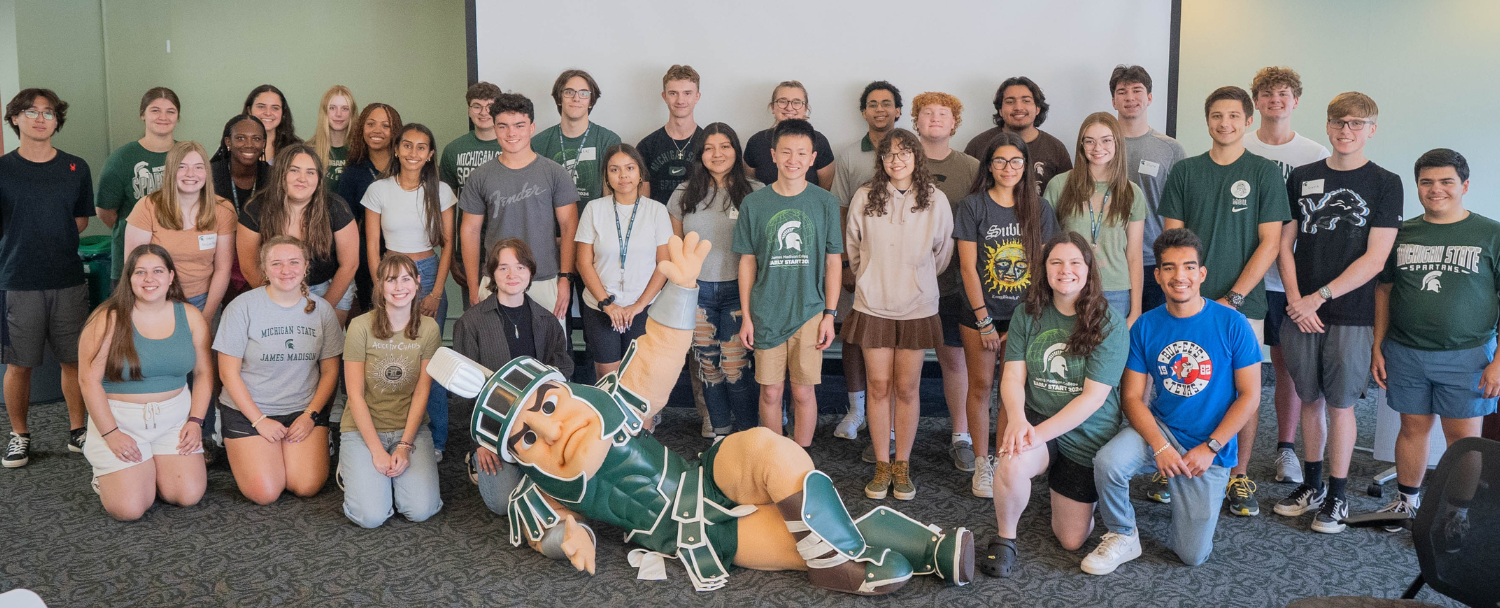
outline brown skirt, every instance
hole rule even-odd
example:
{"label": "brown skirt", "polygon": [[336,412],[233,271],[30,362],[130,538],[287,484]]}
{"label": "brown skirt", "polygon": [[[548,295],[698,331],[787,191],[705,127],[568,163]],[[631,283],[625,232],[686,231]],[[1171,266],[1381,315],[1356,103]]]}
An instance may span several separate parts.
{"label": "brown skirt", "polygon": [[904,320],[892,320],[868,314],[855,310],[843,324],[841,336],[846,343],[853,344],[866,348],[889,348],[915,350],[935,348],[943,344],[942,326],[938,315],[918,319]]}

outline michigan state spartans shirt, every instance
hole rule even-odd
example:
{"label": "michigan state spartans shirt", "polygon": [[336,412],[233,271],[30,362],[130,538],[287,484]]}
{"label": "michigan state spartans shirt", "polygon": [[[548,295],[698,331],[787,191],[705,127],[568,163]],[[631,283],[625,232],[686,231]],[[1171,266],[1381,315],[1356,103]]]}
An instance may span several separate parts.
{"label": "michigan state spartans shirt", "polygon": [[810,183],[801,193],[790,197],[780,195],[770,186],[749,194],[742,202],[739,219],[736,225],[732,250],[736,253],[755,256],[756,273],[750,296],[750,313],[754,328],[755,348],[770,348],[785,342],[798,328],[830,306],[825,303],[824,283],[826,255],[843,253],[838,201],[831,193]]}
{"label": "michigan state spartans shirt", "polygon": [[1500,316],[1500,266],[1496,259],[1500,246],[1500,223],[1471,211],[1467,218],[1451,224],[1432,224],[1421,216],[1403,222],[1385,269],[1377,280],[1392,285],[1387,338],[1407,347],[1429,351],[1463,350],[1483,345],[1496,337],[1497,320]]}
{"label": "michigan state spartans shirt", "polygon": [[133,141],[120,147],[109,156],[100,177],[95,204],[100,209],[115,210],[118,218],[112,229],[111,279],[119,279],[124,261],[124,237],[126,221],[138,200],[160,189],[167,152],[157,153],[146,149],[137,142]]}

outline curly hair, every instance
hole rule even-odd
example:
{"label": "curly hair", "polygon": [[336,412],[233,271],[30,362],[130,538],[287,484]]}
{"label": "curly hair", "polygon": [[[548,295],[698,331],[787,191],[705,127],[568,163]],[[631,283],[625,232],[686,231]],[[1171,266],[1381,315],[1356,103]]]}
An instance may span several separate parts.
{"label": "curly hair", "polygon": [[1303,91],[1300,75],[1296,71],[1288,67],[1271,66],[1263,68],[1253,77],[1250,87],[1250,94],[1255,97],[1262,91],[1269,91],[1280,86],[1286,86],[1290,88],[1294,98],[1301,98]]}
{"label": "curly hair", "polygon": [[19,136],[21,127],[11,120],[22,114],[27,110],[33,107],[35,99],[39,97],[45,98],[52,107],[56,125],[53,134],[60,133],[65,122],[69,104],[61,100],[55,92],[50,89],[40,88],[28,88],[17,93],[8,103],[5,110],[4,119],[11,127],[14,132]]}
{"label": "curly hair", "polygon": [[1043,263],[1043,277],[1039,280],[1033,280],[1025,298],[1025,309],[1034,320],[1040,320],[1045,310],[1054,305],[1055,293],[1045,274],[1046,262],[1059,245],[1070,244],[1079,250],[1088,268],[1087,279],[1075,303],[1075,320],[1073,329],[1066,342],[1064,352],[1069,355],[1088,358],[1112,331],[1107,325],[1109,304],[1105,298],[1101,280],[1092,248],[1083,236],[1073,231],[1066,231],[1055,236],[1043,247],[1040,258]]}
{"label": "curly hair", "polygon": [[471,103],[477,99],[495,100],[502,94],[501,90],[494,84],[484,81],[480,81],[469,86],[466,92],[466,103]]}
{"label": "curly hair", "polygon": [[950,133],[952,135],[962,123],[962,116],[963,104],[953,95],[941,92],[925,92],[916,96],[912,101],[912,111],[911,116],[914,122],[922,109],[929,105],[943,106],[949,108],[953,115],[955,122],[954,126]]}
{"label": "curly hair", "polygon": [[936,189],[936,185],[920,155],[924,154],[919,138],[910,131],[898,128],[893,130],[878,146],[876,152],[874,175],[868,183],[867,203],[864,209],[864,215],[872,217],[886,216],[890,197],[890,176],[886,171],[883,160],[886,155],[901,150],[911,152],[914,167],[912,175],[912,187],[916,192],[916,202],[911,211],[914,213],[924,211],[931,206],[932,192]]}
{"label": "curly hair", "polygon": [[1016,76],[1003,81],[997,89],[993,101],[993,105],[996,111],[993,116],[994,125],[1005,127],[1002,112],[1005,90],[1013,86],[1026,86],[1030,91],[1037,109],[1037,114],[1032,125],[1038,128],[1042,126],[1048,115],[1050,104],[1046,101],[1045,96],[1040,87],[1028,77],[1022,76]]}

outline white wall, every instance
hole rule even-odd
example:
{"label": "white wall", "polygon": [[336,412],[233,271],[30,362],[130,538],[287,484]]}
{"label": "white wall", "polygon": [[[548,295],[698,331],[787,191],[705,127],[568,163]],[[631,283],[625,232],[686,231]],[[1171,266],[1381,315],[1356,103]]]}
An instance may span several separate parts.
{"label": "white wall", "polygon": [[[0,0],[0,103],[5,103],[20,90],[19,83],[19,67],[15,15],[15,0]],[[18,145],[18,139],[8,125],[0,126],[5,131],[3,148],[0,153],[8,152]]]}
{"label": "white wall", "polygon": [[[907,100],[924,91],[946,91],[964,102],[963,123],[953,141],[959,149],[974,135],[993,126],[991,101],[997,84],[1013,75],[1028,75],[1040,84],[1053,108],[1043,128],[1071,146],[1084,115],[1109,108],[1108,75],[1117,63],[1145,65],[1157,82],[1157,102],[1151,109],[1152,124],[1164,125],[1170,18],[1170,0],[1130,1],[1091,0],[1067,3],[960,0],[835,2],[820,0],[755,4],[701,0],[527,2],[476,0],[478,78],[530,97],[537,106],[537,121],[542,128],[559,121],[550,93],[553,80],[565,68],[589,70],[603,89],[593,119],[632,143],[665,123],[666,111],[660,97],[662,73],[673,63],[691,64],[701,75],[703,96],[695,114],[700,125],[724,120],[744,138],[772,124],[767,104],[777,81],[800,79],[809,89],[812,122],[837,148],[858,138],[866,128],[858,113],[858,96],[868,81],[885,79],[898,86]],[[897,124],[910,128],[907,117]]]}

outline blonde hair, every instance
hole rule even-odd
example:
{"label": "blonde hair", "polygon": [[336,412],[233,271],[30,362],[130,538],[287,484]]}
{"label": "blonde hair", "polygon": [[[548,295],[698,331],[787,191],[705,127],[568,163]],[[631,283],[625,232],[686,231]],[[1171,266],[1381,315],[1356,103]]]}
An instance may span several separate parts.
{"label": "blonde hair", "polygon": [[1327,119],[1331,121],[1341,119],[1345,116],[1354,116],[1368,119],[1373,122],[1378,117],[1378,107],[1373,99],[1362,93],[1355,91],[1351,91],[1338,94],[1330,101],[1327,111]]}
{"label": "blonde hair", "polygon": [[810,96],[805,87],[800,81],[794,80],[787,80],[779,83],[774,88],[770,99],[767,106],[773,113],[778,91],[782,88],[794,88],[799,90],[803,93],[804,108],[810,117]]}
{"label": "blonde hair", "polygon": [[[269,252],[277,246],[286,245],[297,247],[304,259],[304,263],[310,268],[311,260],[307,246],[299,239],[287,235],[273,236],[262,243],[258,257],[258,263],[262,276],[267,276],[266,268]],[[316,308],[316,301],[311,297],[307,280],[307,273],[305,272],[300,283],[300,295],[308,301],[304,309],[304,314],[312,314]]]}
{"label": "blonde hair", "polygon": [[327,109],[329,103],[334,97],[343,96],[348,100],[350,108],[350,125],[345,128],[347,146],[349,133],[353,133],[351,127],[355,117],[355,110],[358,106],[350,89],[342,85],[334,85],[327,90],[322,97],[318,110],[316,129],[309,143],[314,147],[317,156],[325,168],[329,165],[330,156],[332,145],[332,132]]}
{"label": "blonde hair", "polygon": [[193,152],[198,153],[204,164],[204,184],[198,195],[198,207],[194,220],[194,229],[201,232],[211,232],[217,229],[217,208],[219,197],[215,194],[209,157],[202,145],[194,141],[178,141],[170,148],[165,161],[165,170],[160,188],[149,196],[155,207],[155,219],[157,224],[168,230],[183,230],[181,203],[178,199],[176,175],[186,155]]}

